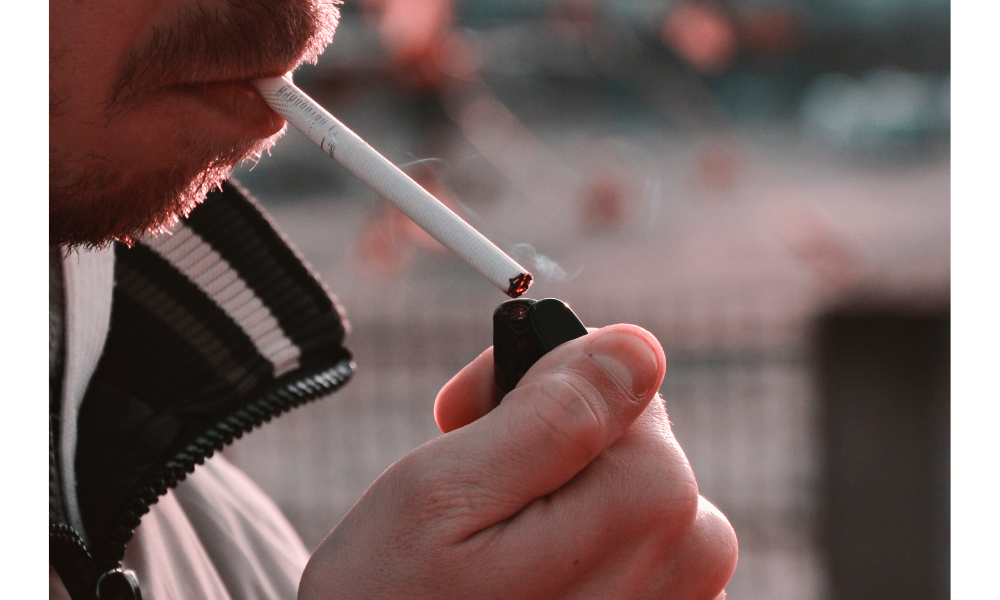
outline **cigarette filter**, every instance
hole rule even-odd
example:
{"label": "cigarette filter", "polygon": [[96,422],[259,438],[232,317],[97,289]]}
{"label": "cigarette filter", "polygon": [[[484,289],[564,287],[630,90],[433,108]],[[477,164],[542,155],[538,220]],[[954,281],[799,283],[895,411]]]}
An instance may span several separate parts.
{"label": "cigarette filter", "polygon": [[531,274],[480,233],[434,197],[284,77],[256,80],[254,84],[271,108],[374,191],[391,203],[443,245],[461,258],[509,296],[515,298],[526,292],[531,281]]}

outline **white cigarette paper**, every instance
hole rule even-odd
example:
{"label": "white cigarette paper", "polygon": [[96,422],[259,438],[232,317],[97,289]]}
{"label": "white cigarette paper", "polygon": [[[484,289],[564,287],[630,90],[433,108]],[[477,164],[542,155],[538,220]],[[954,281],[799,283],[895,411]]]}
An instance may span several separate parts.
{"label": "white cigarette paper", "polygon": [[256,80],[254,84],[270,107],[340,164],[357,177],[370,188],[392,204],[443,245],[461,258],[509,296],[518,297],[526,291],[531,280],[530,273],[399,169],[323,108],[284,77]]}

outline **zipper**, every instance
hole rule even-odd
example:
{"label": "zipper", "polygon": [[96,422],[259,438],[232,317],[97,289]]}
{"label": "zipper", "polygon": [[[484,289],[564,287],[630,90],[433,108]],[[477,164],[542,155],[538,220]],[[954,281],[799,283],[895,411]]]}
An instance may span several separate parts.
{"label": "zipper", "polygon": [[49,528],[49,532],[50,540],[63,544],[63,548],[67,550],[72,556],[75,559],[81,563],[97,567],[93,557],[88,550],[84,541],[78,532],[70,525],[63,523],[50,523]]}
{"label": "zipper", "polygon": [[71,526],[64,523],[49,523],[49,537],[69,545],[73,554],[76,554],[76,558],[86,563],[93,563],[94,559],[79,533]]}
{"label": "zipper", "polygon": [[278,415],[333,392],[342,387],[354,373],[355,365],[348,355],[332,367],[311,375],[278,385],[225,417],[175,454],[160,467],[143,477],[124,500],[124,507],[113,520],[107,541],[97,548],[92,559],[96,572],[105,572],[120,568],[126,545],[140,521],[154,503],[170,489],[175,487],[208,458],[243,435]]}
{"label": "zipper", "polygon": [[93,584],[96,579],[98,573],[95,559],[88,549],[80,534],[70,525],[63,523],[49,523],[49,557],[50,563],[56,570],[63,584],[70,596],[75,600],[95,597],[96,589]]}

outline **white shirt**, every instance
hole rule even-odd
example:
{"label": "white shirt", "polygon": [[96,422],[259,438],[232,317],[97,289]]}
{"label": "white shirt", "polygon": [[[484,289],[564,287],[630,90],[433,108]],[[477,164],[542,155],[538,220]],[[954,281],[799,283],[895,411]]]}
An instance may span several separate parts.
{"label": "white shirt", "polygon": [[[287,519],[256,483],[218,454],[200,466],[180,484],[158,500],[145,515],[126,548],[123,566],[136,572],[144,600],[257,600],[294,599],[309,553]],[[66,314],[65,341],[67,373],[63,393],[64,423],[75,424],[80,402],[104,344],[110,312],[114,252],[83,252],[72,254],[63,261]],[[50,564],[50,599],[70,598]],[[74,464],[76,431],[65,434],[62,441],[72,444],[63,450],[63,459]],[[80,514],[74,504],[69,513]],[[75,504],[75,493],[69,496]],[[69,484],[75,483],[70,473]]]}

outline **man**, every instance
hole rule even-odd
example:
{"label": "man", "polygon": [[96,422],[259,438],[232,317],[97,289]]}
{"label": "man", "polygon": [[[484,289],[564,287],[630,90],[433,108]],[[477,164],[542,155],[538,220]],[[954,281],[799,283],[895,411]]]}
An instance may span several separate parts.
{"label": "man", "polygon": [[[446,434],[416,449],[384,472],[310,558],[280,513],[244,475],[211,452],[278,413],[340,387],[352,372],[338,309],[238,185],[228,183],[195,208],[241,162],[265,149],[284,125],[247,83],[257,77],[278,75],[316,57],[333,35],[338,12],[323,0],[52,0],[50,7],[50,245],[53,250],[50,350],[50,592],[53,597],[94,598],[348,598],[716,598],[736,567],[736,538],[726,518],[703,499],[657,394],[667,364],[659,343],[646,331],[631,325],[612,325],[560,346],[539,362],[498,408],[492,408],[492,350],[484,352],[440,390],[434,416]],[[143,236],[171,229],[173,235]]]}

